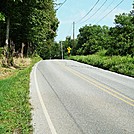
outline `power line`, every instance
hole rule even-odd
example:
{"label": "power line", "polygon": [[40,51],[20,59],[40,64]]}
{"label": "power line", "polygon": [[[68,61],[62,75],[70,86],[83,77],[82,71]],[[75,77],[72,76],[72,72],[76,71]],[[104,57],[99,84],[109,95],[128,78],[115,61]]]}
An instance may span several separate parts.
{"label": "power line", "polygon": [[82,22],[83,23],[90,19],[102,8],[108,0],[105,0],[98,10],[91,16],[89,18]]}
{"label": "power line", "polygon": [[60,5],[56,10],[56,11],[60,9],[65,3],[67,0],[64,1],[64,2],[60,4]]}
{"label": "power line", "polygon": [[87,13],[88,14],[85,14],[79,21],[75,22],[78,23],[86,17],[96,6],[100,0],[97,0],[97,1],[94,5]]}
{"label": "power line", "polygon": [[106,15],[108,15],[116,9],[124,0],[123,0],[118,4],[111,10],[109,11],[111,12],[109,12],[102,18],[95,24],[97,24],[101,21],[106,17],[108,16]]}
{"label": "power line", "polygon": [[106,12],[110,6],[114,3],[115,0],[112,0],[106,8],[101,12],[100,13],[98,16],[101,16],[102,14],[103,12],[103,15],[105,11]]}
{"label": "power line", "polygon": [[115,0],[111,1],[111,2],[103,11],[104,14],[104,10],[105,11],[113,4]]}

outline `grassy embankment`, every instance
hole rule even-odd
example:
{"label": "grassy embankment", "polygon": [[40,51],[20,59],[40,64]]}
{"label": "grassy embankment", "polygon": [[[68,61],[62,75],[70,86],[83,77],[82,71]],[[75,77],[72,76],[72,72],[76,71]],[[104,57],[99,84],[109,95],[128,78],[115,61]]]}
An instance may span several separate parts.
{"label": "grassy embankment", "polygon": [[17,63],[22,67],[19,69],[15,69],[11,68],[9,69],[0,67],[0,111],[0,134],[30,134],[32,131],[32,126],[30,125],[31,119],[31,115],[30,110],[31,112],[31,107],[29,101],[29,90],[30,74],[32,67],[36,62],[40,60],[40,58],[38,57],[30,59],[32,60],[28,64],[26,59],[25,59],[22,61]]}
{"label": "grassy embankment", "polygon": [[78,61],[84,63],[88,64],[101,68],[115,72],[126,75],[133,77],[134,77],[134,58],[133,58],[129,56],[110,56],[112,57],[108,56],[106,56],[102,53],[104,52],[100,53],[102,52],[98,53],[97,53],[93,55],[83,56],[71,56],[70,59]]}

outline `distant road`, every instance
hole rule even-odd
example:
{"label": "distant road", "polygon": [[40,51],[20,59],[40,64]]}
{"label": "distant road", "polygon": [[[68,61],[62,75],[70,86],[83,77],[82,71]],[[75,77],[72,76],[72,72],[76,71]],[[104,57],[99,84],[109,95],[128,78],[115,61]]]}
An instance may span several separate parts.
{"label": "distant road", "polygon": [[38,63],[34,68],[31,74],[31,86],[30,91],[31,101],[33,108],[33,118],[34,134],[134,134],[134,78],[129,77],[118,74],[108,71],[104,70],[74,61],[70,60],[46,60]]}

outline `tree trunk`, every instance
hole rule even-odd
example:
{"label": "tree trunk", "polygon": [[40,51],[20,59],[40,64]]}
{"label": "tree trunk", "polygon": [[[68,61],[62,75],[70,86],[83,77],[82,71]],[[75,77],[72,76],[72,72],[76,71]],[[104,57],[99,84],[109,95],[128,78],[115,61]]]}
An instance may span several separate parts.
{"label": "tree trunk", "polygon": [[10,17],[7,17],[7,22],[6,35],[6,43],[5,41],[6,46],[6,50],[8,50],[9,44],[9,35],[10,23]]}
{"label": "tree trunk", "polygon": [[24,57],[23,52],[24,54],[24,49],[25,45],[26,44],[22,43],[21,54],[21,58],[23,58]]}
{"label": "tree trunk", "polygon": [[9,31],[10,23],[10,19],[11,18],[7,17],[7,21],[6,24],[7,22],[6,33],[6,37],[4,49],[3,63],[3,66],[8,66],[9,61],[9,57],[8,59],[9,55],[8,49],[9,51],[8,47],[9,49]]}
{"label": "tree trunk", "polygon": [[10,40],[9,42],[9,38],[10,26],[10,18],[8,15],[7,20],[7,24],[6,31],[6,35],[5,48],[5,53],[4,51],[5,58],[5,62],[6,66],[13,66],[14,65],[13,56],[13,48],[14,50],[13,42],[12,44]]}

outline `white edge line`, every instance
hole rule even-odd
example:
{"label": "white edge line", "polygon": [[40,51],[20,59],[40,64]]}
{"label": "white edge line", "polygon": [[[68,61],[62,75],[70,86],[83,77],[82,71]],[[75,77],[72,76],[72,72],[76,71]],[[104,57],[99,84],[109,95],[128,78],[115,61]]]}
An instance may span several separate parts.
{"label": "white edge line", "polygon": [[43,110],[43,112],[45,116],[50,129],[52,134],[57,134],[57,133],[51,120],[45,105],[42,98],[41,94],[39,90],[37,79],[36,72],[37,72],[37,68],[38,64],[42,61],[39,62],[35,65],[34,72],[35,83],[37,92],[39,99],[40,102]]}

